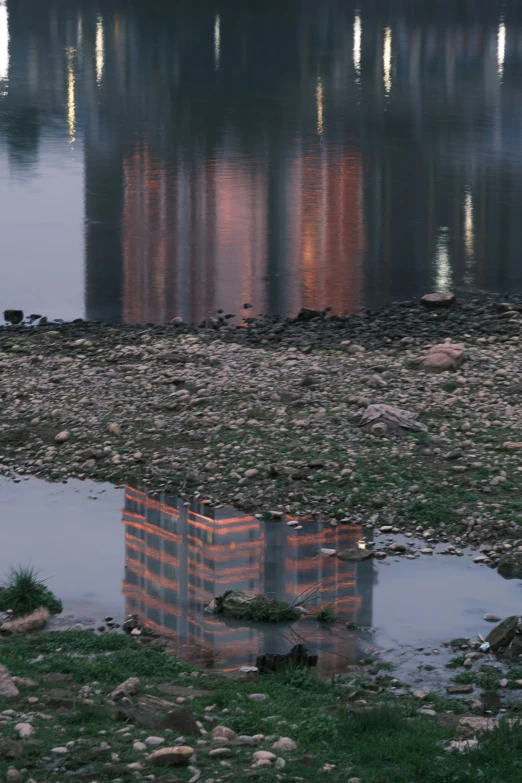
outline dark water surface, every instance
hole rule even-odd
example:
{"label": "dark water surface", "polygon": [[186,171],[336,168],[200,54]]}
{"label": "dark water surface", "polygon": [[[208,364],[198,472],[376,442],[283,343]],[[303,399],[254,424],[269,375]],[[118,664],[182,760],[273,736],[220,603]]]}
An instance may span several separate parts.
{"label": "dark water surface", "polygon": [[[284,520],[268,523],[229,508],[212,508],[198,501],[187,502],[167,495],[149,496],[130,486],[119,490],[110,485],[76,481],[51,485],[35,478],[15,484],[4,479],[0,483],[0,526],[9,533],[0,549],[0,579],[15,565],[33,564],[64,603],[64,613],[56,622],[66,628],[79,621],[90,627],[98,626],[108,613],[121,623],[127,613],[137,613],[141,622],[172,641],[183,656],[212,668],[231,669],[254,663],[259,653],[286,653],[295,643],[304,642],[319,655],[320,673],[346,672],[347,666],[376,651],[395,661],[404,676],[418,677],[418,666],[428,662],[424,654],[450,638],[487,634],[491,627],[482,616],[493,611],[502,617],[520,612],[521,582],[504,580],[487,567],[473,564],[472,557],[422,556],[415,560],[389,558],[385,561],[368,560],[358,565],[318,554],[321,547],[340,549],[355,545],[364,533],[360,528],[343,526],[334,529],[319,522],[302,522],[302,530],[289,527]],[[289,625],[253,625],[204,613],[213,596],[230,588],[275,596],[292,602],[306,593],[311,616]],[[319,607],[331,604],[339,622],[325,628],[312,617]],[[428,660],[436,666],[431,676],[435,685],[444,674],[444,651]],[[355,633],[345,627],[350,621],[373,630]]]}
{"label": "dark water surface", "polygon": [[130,322],[161,322],[178,315],[197,322],[217,308],[240,315],[243,302],[253,302],[255,312],[296,313],[302,305],[350,312],[435,290],[512,292],[522,287],[522,2],[493,0],[213,0],[0,0],[0,234],[2,239],[0,305],[67,319],[82,317]]}

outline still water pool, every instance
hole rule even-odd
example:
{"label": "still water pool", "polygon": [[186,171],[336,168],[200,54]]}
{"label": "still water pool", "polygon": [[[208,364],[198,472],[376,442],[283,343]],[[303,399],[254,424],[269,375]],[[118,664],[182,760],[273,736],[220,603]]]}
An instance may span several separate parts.
{"label": "still water pool", "polygon": [[[522,583],[502,580],[493,570],[474,564],[470,553],[458,558],[437,554],[412,560],[390,556],[386,561],[368,560],[357,564],[319,555],[319,548],[343,549],[354,545],[362,536],[361,528],[342,526],[334,529],[319,522],[302,522],[302,530],[289,527],[285,520],[265,522],[227,507],[216,508],[166,495],[151,496],[130,486],[119,488],[90,482],[71,481],[66,484],[49,484],[35,478],[14,483],[3,479],[0,484],[0,520],[5,539],[0,551],[0,574],[6,574],[12,566],[33,564],[64,604],[64,612],[56,624],[68,628],[78,621],[95,628],[109,614],[121,623],[127,614],[136,612],[141,622],[169,639],[183,656],[209,667],[231,669],[254,663],[258,653],[284,653],[300,641],[319,654],[320,673],[344,672],[349,664],[378,651],[414,680],[417,667],[427,662],[426,654],[451,638],[487,634],[491,627],[482,617],[490,611],[505,616],[522,612]],[[310,612],[331,603],[339,622],[326,628],[311,617],[289,625],[253,625],[204,613],[213,596],[231,588],[269,595],[290,601],[307,593]],[[446,657],[443,650],[429,676],[436,683]],[[357,633],[346,629],[348,621],[368,629]]]}

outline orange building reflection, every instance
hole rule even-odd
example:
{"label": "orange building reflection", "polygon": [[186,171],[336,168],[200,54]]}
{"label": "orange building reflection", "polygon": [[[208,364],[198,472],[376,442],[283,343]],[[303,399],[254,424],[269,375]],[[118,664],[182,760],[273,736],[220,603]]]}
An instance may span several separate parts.
{"label": "orange building reflection", "polygon": [[141,141],[123,163],[124,181],[122,220],[123,273],[123,318],[125,322],[166,322],[176,314],[191,322],[199,322],[220,307],[235,314],[239,302],[253,302],[257,312],[297,313],[301,307],[330,306],[337,312],[357,312],[362,302],[360,259],[365,244],[362,196],[362,162],[355,150],[337,145],[325,150],[317,141],[309,141],[307,148],[290,147],[282,164],[270,178],[268,161],[261,156],[254,158],[233,150],[218,150],[211,157],[197,156],[167,162],[151,153],[146,143]]}
{"label": "orange building reflection", "polygon": [[[318,551],[321,546],[341,548],[352,545],[360,538],[361,530],[355,527],[323,528],[319,522],[306,523],[304,531],[297,531],[282,522],[264,523],[251,516],[225,508],[214,509],[196,501],[187,506],[182,500],[170,496],[153,497],[127,486],[124,511],[126,572],[123,586],[127,613],[137,613],[141,622],[175,642],[178,647],[185,645],[198,651],[198,658],[221,668],[231,668],[255,662],[256,655],[265,652],[286,652],[300,640],[320,649],[320,669],[324,672],[341,671],[357,657],[353,635],[343,630],[348,619],[370,626],[372,570],[371,560],[357,567],[333,557],[318,557]],[[331,603],[340,620],[333,630],[323,627],[312,618],[301,620],[291,626],[271,626],[255,627],[239,621],[227,621],[203,611],[213,597],[231,588],[256,593],[263,593],[292,602],[304,594],[309,596],[308,609]]]}

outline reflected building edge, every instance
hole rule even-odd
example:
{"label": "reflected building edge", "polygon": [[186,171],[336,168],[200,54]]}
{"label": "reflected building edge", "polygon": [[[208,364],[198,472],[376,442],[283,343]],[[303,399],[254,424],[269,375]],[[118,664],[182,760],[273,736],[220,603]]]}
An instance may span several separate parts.
{"label": "reflected building edge", "polygon": [[[264,523],[249,515],[225,508],[214,509],[195,501],[187,505],[180,499],[163,495],[153,497],[127,486],[123,516],[125,531],[125,577],[123,585],[127,613],[137,614],[141,622],[174,642],[179,649],[184,645],[208,665],[226,669],[254,663],[257,655],[265,652],[284,653],[301,640],[320,651],[319,669],[323,673],[343,670],[360,656],[359,643],[352,634],[342,630],[350,620],[369,627],[372,623],[372,591],[375,576],[372,561],[368,560],[356,566],[333,557],[318,557],[320,546],[345,548],[356,543],[362,534],[359,527],[324,528],[320,522],[307,522],[301,532],[287,526],[284,522]],[[216,595],[222,594],[228,589],[265,594],[292,602],[305,595],[309,597],[307,605],[311,611],[330,603],[339,617],[339,625],[325,629],[311,617],[290,625],[266,625],[257,627],[205,613],[204,609]]]}

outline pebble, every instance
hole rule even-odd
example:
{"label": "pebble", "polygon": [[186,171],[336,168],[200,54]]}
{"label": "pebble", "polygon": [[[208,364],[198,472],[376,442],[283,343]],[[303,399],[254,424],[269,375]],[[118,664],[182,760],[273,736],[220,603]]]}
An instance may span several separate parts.
{"label": "pebble", "polygon": [[256,761],[262,761],[260,760],[272,762],[277,758],[276,754],[269,751],[260,750],[253,753],[253,759]]}
{"label": "pebble", "polygon": [[147,750],[147,745],[143,742],[139,741],[135,741],[134,743],[133,741],[133,746],[134,750],[142,752]]}
{"label": "pebble", "polygon": [[501,618],[497,615],[493,613],[488,613],[482,618],[486,621],[491,622],[499,622]]}
{"label": "pebble", "polygon": [[161,737],[154,736],[150,736],[145,739],[145,743],[146,745],[151,747],[158,746],[164,743],[165,739]]}
{"label": "pebble", "polygon": [[255,702],[262,702],[268,700],[268,696],[266,694],[258,693],[253,693],[255,694],[250,694],[248,697],[249,700]]}
{"label": "pebble", "polygon": [[19,723],[15,725],[15,730],[18,731],[19,735],[22,739],[26,739],[34,734],[34,727],[29,723]]}
{"label": "pebble", "polygon": [[297,743],[293,740],[287,737],[282,737],[272,745],[272,749],[280,751],[294,751],[297,747]]}
{"label": "pebble", "polygon": [[229,728],[224,726],[217,726],[212,730],[211,735],[214,738],[223,738],[232,741],[236,739],[236,732]]}
{"label": "pebble", "polygon": [[60,754],[64,754],[68,752],[67,748],[65,747],[59,746],[51,749],[52,754],[53,753]]}
{"label": "pebble", "polygon": [[209,757],[219,757],[223,758],[233,756],[233,751],[229,748],[224,747],[220,748],[213,749],[209,751]]}

